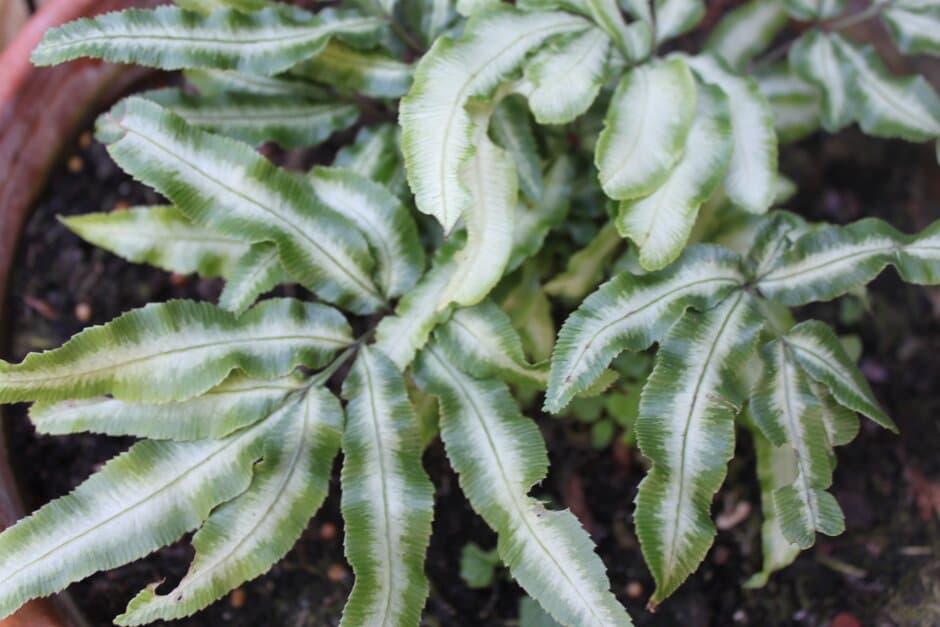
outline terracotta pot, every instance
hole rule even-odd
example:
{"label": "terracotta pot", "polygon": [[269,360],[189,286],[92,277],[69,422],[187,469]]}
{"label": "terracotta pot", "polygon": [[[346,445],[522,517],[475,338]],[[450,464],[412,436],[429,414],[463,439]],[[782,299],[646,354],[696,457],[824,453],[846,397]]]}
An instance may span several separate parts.
{"label": "terracotta pot", "polygon": [[[0,56],[0,329],[8,331],[6,305],[18,240],[30,209],[41,194],[62,150],[93,115],[112,102],[146,74],[146,70],[82,59],[52,68],[34,68],[28,56],[48,28],[77,18],[132,6],[151,4],[145,0],[50,0],[34,15]],[[0,627],[82,627],[86,624],[67,595],[61,594],[54,598],[30,602],[13,615],[0,622]],[[9,462],[3,432],[0,427],[0,531],[12,524],[25,514]]]}

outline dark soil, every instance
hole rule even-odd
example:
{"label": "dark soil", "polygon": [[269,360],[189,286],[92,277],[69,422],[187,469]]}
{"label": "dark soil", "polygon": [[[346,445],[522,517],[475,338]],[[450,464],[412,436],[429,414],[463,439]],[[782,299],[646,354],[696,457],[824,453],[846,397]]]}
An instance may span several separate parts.
{"label": "dark soil", "polygon": [[[742,590],[740,583],[760,567],[759,502],[751,444],[742,434],[725,486],[715,501],[715,514],[751,510],[738,524],[721,531],[702,568],[653,615],[642,608],[653,585],[642,560],[632,526],[632,501],[644,468],[638,454],[620,445],[596,452],[585,437],[583,424],[541,417],[552,460],[552,471],[540,494],[575,511],[595,537],[617,593],[640,625],[726,626],[731,625],[940,625],[940,459],[940,290],[904,286],[890,272],[875,282],[870,295],[870,312],[854,322],[836,302],[801,312],[835,323],[841,332],[859,334],[865,346],[863,368],[902,433],[898,437],[867,423],[856,441],[840,450],[833,491],[846,512],[848,530],[842,537],[821,539],[762,590]],[[25,353],[57,346],[85,325],[105,322],[127,309],[172,298],[216,299],[219,282],[176,276],[127,263],[81,242],[58,223],[54,217],[158,201],[154,194],[128,179],[87,136],[54,179],[26,231],[14,286],[10,359],[19,360]],[[940,185],[932,147],[871,140],[851,130],[828,139],[813,138],[785,151],[782,168],[803,190],[792,205],[810,218],[844,222],[870,215],[883,217],[904,230],[919,228],[940,217]],[[290,554],[269,573],[179,625],[336,625],[352,580],[343,558],[338,488],[334,481],[330,498]],[[491,548],[495,537],[469,509],[446,462],[439,441],[425,455],[425,465],[438,490],[434,529],[427,565],[432,588],[424,622],[428,625],[514,625],[521,590],[501,572],[491,589],[472,591],[460,580],[457,567],[461,548],[468,540]],[[31,509],[67,492],[132,441],[87,435],[48,437],[35,435],[21,406],[14,406],[6,421],[13,458]],[[182,541],[143,560],[73,585],[69,590],[94,625],[106,625],[144,585],[165,578],[171,584],[183,575],[192,551]]]}

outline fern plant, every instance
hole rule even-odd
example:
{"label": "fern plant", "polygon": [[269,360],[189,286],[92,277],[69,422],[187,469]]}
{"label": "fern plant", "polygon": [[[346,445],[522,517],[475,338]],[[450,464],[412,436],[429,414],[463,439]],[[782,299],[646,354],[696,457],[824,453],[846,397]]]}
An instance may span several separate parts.
{"label": "fern plant", "polygon": [[[623,371],[646,372],[640,352],[659,345],[635,413],[635,440],[652,465],[636,496],[636,533],[657,586],[649,606],[665,600],[700,565],[716,534],[709,510],[733,452],[736,423],[754,433],[762,495],[764,567],[749,583],[758,586],[822,534],[840,534],[844,517],[830,492],[836,447],[850,442],[858,429],[857,413],[895,430],[833,330],[819,321],[796,322],[788,308],[831,299],[866,285],[889,264],[911,284],[940,285],[940,222],[909,236],[874,218],[846,226],[816,225],[779,208],[793,185],[777,172],[778,143],[857,122],[865,133],[920,142],[940,137],[940,100],[923,78],[891,76],[875,51],[852,41],[845,29],[867,19],[883,19],[902,53],[939,53],[940,5],[934,0],[879,1],[849,16],[842,1],[754,0],[729,11],[708,34],[698,29],[706,3],[692,0],[523,0],[513,6],[493,0],[361,1],[313,12],[266,0],[178,0],[177,5],[107,14],[49,30],[33,57],[41,65],[87,56],[183,72],[189,85],[130,96],[99,117],[96,134],[122,169],[166,196],[167,205],[64,219],[79,236],[130,260],[226,280],[218,304],[177,301],[147,305],[14,365],[0,361],[0,402],[33,402],[29,417],[42,433],[93,432],[142,438],[68,495],[51,502],[0,535],[0,617],[97,571],[138,559],[192,531],[196,555],[187,574],[172,591],[144,588],[115,621],[126,626],[188,616],[268,569],[287,552],[325,499],[334,458],[343,451],[341,482],[346,554],[356,576],[341,625],[417,625],[430,587],[422,568],[432,528],[433,490],[420,458],[437,431],[470,505],[498,535],[497,554],[512,576],[555,620],[566,625],[629,625],[589,537],[571,512],[548,509],[531,491],[547,474],[548,458],[537,424],[521,412],[544,390],[544,409],[560,413],[575,397],[603,394]],[[312,146],[355,126],[333,162],[300,174],[277,166],[253,148],[269,141],[290,148]],[[259,297],[284,283],[300,283],[319,301]],[[556,336],[550,297],[575,309]],[[613,262],[616,275],[598,287]],[[793,22],[809,24],[791,38]],[[558,256],[567,266],[551,277]]]}

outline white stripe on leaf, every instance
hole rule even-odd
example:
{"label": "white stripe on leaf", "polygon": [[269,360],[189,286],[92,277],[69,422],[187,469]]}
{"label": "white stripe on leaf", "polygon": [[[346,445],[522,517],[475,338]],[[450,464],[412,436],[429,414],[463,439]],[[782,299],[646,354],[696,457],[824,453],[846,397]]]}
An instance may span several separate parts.
{"label": "white stripe on leaf", "polygon": [[238,93],[268,96],[281,96],[303,98],[313,101],[325,101],[332,97],[326,89],[297,80],[280,77],[272,77],[248,74],[230,70],[200,69],[188,69],[184,73],[187,82],[194,86],[202,95],[211,96],[227,93]]}
{"label": "white stripe on leaf", "polygon": [[[885,23],[893,39],[901,51],[907,54],[927,54],[940,57],[940,5],[925,3],[919,7],[919,3],[901,2],[890,3],[881,13],[881,18]],[[909,9],[906,5],[911,5]]]}
{"label": "white stripe on leaf", "polygon": [[157,403],[135,403],[107,397],[34,404],[30,409],[29,416],[38,432],[56,435],[71,433],[88,432],[119,436],[130,435],[143,438],[180,440],[219,439],[252,424],[272,411],[285,400],[288,395],[302,387],[302,379],[295,374],[271,380],[255,379],[236,372],[220,384],[202,395],[185,401]]}
{"label": "white stripe on leaf", "polygon": [[401,298],[395,310],[395,314],[382,319],[376,330],[376,346],[403,370],[411,363],[417,353],[425,344],[434,328],[450,316],[451,308],[440,309],[439,304],[456,270],[455,253],[460,244],[460,238],[453,238],[439,250],[430,268],[412,289]]}
{"label": "white stripe on leaf", "polygon": [[712,32],[706,43],[706,49],[728,64],[732,69],[738,69],[768,47],[774,38],[786,24],[787,16],[781,0],[751,0],[724,15]]}
{"label": "white stripe on leaf", "polygon": [[144,556],[174,541],[206,520],[215,506],[236,497],[249,487],[255,462],[262,458],[271,423],[263,420],[222,440],[203,440],[192,442],[141,442],[112,460],[68,495],[51,502],[0,534],[0,618],[5,617],[27,600],[52,593],[97,571],[111,569]]}
{"label": "white stripe on leaf", "polygon": [[739,76],[729,71],[717,60],[708,56],[689,58],[689,63],[704,81],[716,85],[722,89],[731,104],[731,123],[734,145],[724,182],[726,193],[734,204],[750,213],[763,213],[770,207],[774,199],[777,176],[777,139],[774,127],[772,110],[753,78]]}
{"label": "white stripe on leaf", "polygon": [[553,42],[538,51],[526,65],[524,79],[517,88],[528,100],[529,106],[536,120],[541,124],[564,124],[572,121],[584,113],[595,100],[607,75],[607,64],[610,51],[610,39],[602,29],[592,27],[584,31]]}
{"label": "white stripe on leaf", "polygon": [[381,52],[359,50],[337,41],[332,41],[315,57],[293,68],[291,72],[339,90],[343,92],[355,93],[374,98],[399,98],[407,93],[412,81],[412,66]]}
{"label": "white stripe on leaf", "polygon": [[784,0],[784,5],[789,15],[801,21],[814,21],[834,17],[842,13],[845,7],[845,0]]}
{"label": "white stripe on leaf", "polygon": [[332,464],[338,450],[343,416],[339,402],[328,390],[313,386],[286,405],[275,415],[267,419],[270,424],[261,462],[255,466],[253,481],[246,491],[214,510],[193,538],[196,555],[186,575],[174,589],[164,594],[156,593],[157,583],[151,584],[132,599],[124,613],[114,621],[120,625],[139,625],[159,619],[168,620],[185,617],[207,606],[241,584],[264,573],[290,550],[324,500],[328,491]]}
{"label": "white stripe on leaf", "polygon": [[462,369],[478,378],[500,378],[510,382],[527,384],[543,388],[547,382],[547,365],[530,365],[524,354],[520,337],[507,314],[491,301],[487,300],[473,307],[458,309],[447,322],[439,327],[435,333],[437,343],[441,350],[452,363],[460,363]]}
{"label": "white stripe on leaf", "polygon": [[313,290],[322,298],[358,313],[369,313],[381,307],[384,301],[369,277],[373,263],[365,240],[350,222],[319,203],[300,177],[276,167],[245,144],[194,129],[177,116],[148,100],[134,97],[124,100],[98,120],[97,133],[115,160],[126,171],[174,200],[177,207],[193,221],[231,236],[242,237],[250,241],[272,241],[277,244],[284,268],[300,283]]}
{"label": "white stripe on leaf", "polygon": [[649,605],[654,606],[672,594],[701,563],[712,543],[716,532],[710,516],[710,504],[726,475],[726,465],[734,454],[734,419],[744,400],[739,379],[741,370],[753,353],[762,322],[746,293],[740,292],[706,313],[687,310],[662,341],[653,371],[643,389],[635,429],[640,451],[653,462],[650,472],[640,484],[636,500],[636,528],[645,559],[657,584]]}
{"label": "white stripe on leaf", "polygon": [[822,97],[821,124],[827,131],[834,132],[848,125],[853,120],[854,108],[850,93],[851,69],[843,57],[837,51],[835,42],[843,39],[836,33],[826,34],[816,29],[800,37],[789,51],[789,65],[803,78],[818,89]]}
{"label": "white stripe on leaf", "polygon": [[851,67],[850,86],[855,108],[855,114],[863,131],[877,137],[899,138],[915,142],[926,141],[940,136],[940,99],[932,86],[921,76],[896,77],[890,74],[873,48],[869,46],[860,47],[843,39],[834,41],[840,55]]}
{"label": "white stripe on leaf", "polygon": [[517,582],[561,624],[603,627],[633,624],[610,590],[603,563],[595,553],[589,537],[570,511],[550,511],[528,494],[532,485],[544,479],[549,461],[536,424],[522,416],[506,385],[498,380],[478,380],[460,371],[435,349],[429,346],[420,356],[415,372],[420,384],[440,399],[442,437],[449,460],[458,474],[461,487],[473,507],[498,534],[498,552]]}
{"label": "white stripe on leaf", "polygon": [[333,133],[351,127],[360,115],[354,105],[334,102],[314,102],[302,97],[246,94],[225,94],[210,96],[187,94],[176,88],[167,88],[146,92],[142,95],[181,117],[192,126],[256,145],[272,141],[286,148],[303,148],[321,143]]}
{"label": "white stripe on leaf", "polygon": [[704,16],[706,11],[704,0],[656,0],[656,13],[655,17],[656,41],[659,43],[678,36],[687,32],[696,26]]}
{"label": "white stripe on leaf", "polygon": [[722,301],[743,284],[739,258],[729,250],[717,247],[701,245],[688,248],[678,261],[661,271],[641,276],[624,273],[613,278],[588,297],[564,323],[555,346],[545,406],[548,411],[559,412],[579,392],[586,390],[620,352],[644,350],[660,339],[688,307],[704,310]]}
{"label": "white stripe on leaf", "polygon": [[[817,89],[792,72],[788,63],[782,62],[757,73],[756,77],[760,91],[767,100],[773,112],[774,128],[780,142],[785,143],[795,142],[808,136],[819,128],[821,110],[820,95]],[[778,204],[782,201],[777,197],[774,204]]]}
{"label": "white stripe on leaf", "polygon": [[399,130],[396,124],[386,123],[371,127],[364,127],[358,132],[354,141],[340,149],[333,163],[334,166],[349,169],[366,178],[386,186],[399,195],[399,190],[392,183],[403,175],[403,166],[399,140]]}
{"label": "white stripe on leaf", "polygon": [[684,153],[663,184],[648,196],[621,202],[616,223],[621,235],[631,238],[638,247],[640,264],[647,270],[657,270],[666,266],[678,257],[689,238],[701,204],[707,200],[720,183],[732,152],[729,102],[720,89],[703,85],[699,87],[695,117],[685,142]]}
{"label": "white stripe on leaf", "polygon": [[419,241],[417,225],[405,206],[384,186],[348,169],[316,167],[309,174],[316,195],[326,206],[353,222],[367,240],[377,262],[377,282],[386,298],[399,297],[413,287],[424,268],[425,259],[423,250]]}
{"label": "white stripe on leaf", "polygon": [[595,156],[601,185],[608,196],[619,200],[641,197],[651,193],[663,184],[682,155],[695,112],[696,90],[693,76],[684,60],[679,57],[664,62],[634,67],[624,76],[613,96],[605,119],[604,128],[598,137]]}
{"label": "white stripe on leaf", "polygon": [[762,370],[761,377],[752,395],[750,406],[754,422],[773,446],[790,446],[796,454],[796,474],[789,483],[785,483],[773,490],[774,506],[779,515],[782,534],[791,542],[804,549],[814,545],[816,531],[829,535],[839,535],[844,529],[844,517],[834,497],[825,490],[831,485],[834,462],[823,417],[821,404],[813,393],[808,377],[795,363],[786,344],[778,340],[766,345],[761,351]]}
{"label": "white stripe on leaf", "polygon": [[846,353],[834,331],[827,325],[814,319],[800,323],[789,330],[784,338],[794,358],[803,370],[815,380],[825,385],[841,405],[865,415],[880,425],[897,433],[897,427],[881,408],[863,375]]}
{"label": "white stripe on leaf", "polygon": [[366,347],[361,350],[343,387],[343,396],[348,400],[346,425],[343,435],[342,508],[346,531],[345,550],[355,574],[355,583],[340,624],[344,627],[418,625],[429,587],[424,571],[424,559],[431,532],[433,487],[421,464],[421,442],[417,420],[406,392],[405,382],[394,363],[378,350]]}
{"label": "white stripe on leaf", "polygon": [[901,234],[886,222],[871,217],[845,226],[826,225],[799,238],[762,273],[755,277],[755,286],[764,296],[792,306],[823,300],[829,300],[869,283],[888,265],[894,265],[903,281],[930,286],[940,282],[940,222],[936,222],[919,233],[912,235]]}
{"label": "white stripe on leaf", "polygon": [[471,203],[464,212],[467,235],[465,246],[455,255],[456,270],[439,303],[439,307],[444,308],[453,302],[461,306],[471,306],[483,299],[503,276],[513,250],[513,236],[517,197],[517,179],[514,165],[507,152],[495,145],[486,135],[486,114],[477,114],[476,151],[470,159],[461,164],[460,178],[471,199]]}
{"label": "white stripe on leaf", "polygon": [[243,13],[233,10],[220,10],[204,16],[174,7],[159,7],[153,10],[131,9],[79,20],[48,30],[30,58],[38,65],[50,65],[85,56],[121,63],[132,63],[169,70],[185,68],[206,68],[236,70],[251,74],[274,75],[319,52],[334,34],[363,45],[374,44],[381,35],[383,22],[377,18],[364,17],[355,13],[325,10],[316,15],[291,7],[281,5],[252,13]]}
{"label": "white stripe on leaf", "polygon": [[446,232],[450,232],[473,199],[461,180],[462,165],[474,155],[475,124],[466,108],[471,98],[488,95],[522,65],[528,54],[554,36],[586,29],[590,25],[584,19],[565,13],[524,14],[506,6],[470,20],[461,39],[455,41],[445,37],[440,38],[418,64],[413,85],[409,93],[401,102],[399,119],[402,127],[402,144],[408,175],[418,209],[437,218]]}
{"label": "white stripe on leaf", "polygon": [[269,291],[278,285],[291,282],[291,278],[283,268],[277,246],[270,242],[261,242],[253,245],[249,250],[236,264],[226,277],[225,287],[219,297],[219,306],[238,315],[245,311],[264,293]]}
{"label": "white stripe on leaf", "polygon": [[19,365],[0,361],[0,402],[28,400],[51,401],[92,397],[107,394],[126,401],[163,402],[188,399],[203,393],[222,381],[237,367],[253,378],[271,378],[285,375],[300,364],[314,368],[324,365],[334,352],[352,342],[350,327],[340,313],[327,306],[288,299],[276,299],[262,302],[239,318],[211,304],[181,301],[153,304],[128,312],[106,324],[86,329],[55,350],[28,355]]}
{"label": "white stripe on leaf", "polygon": [[196,273],[205,277],[226,276],[248,250],[250,245],[242,239],[223,234],[194,224],[173,206],[151,206],[104,213],[92,213],[60,218],[67,227],[85,240],[133,262],[149,264],[171,272],[182,274]]}

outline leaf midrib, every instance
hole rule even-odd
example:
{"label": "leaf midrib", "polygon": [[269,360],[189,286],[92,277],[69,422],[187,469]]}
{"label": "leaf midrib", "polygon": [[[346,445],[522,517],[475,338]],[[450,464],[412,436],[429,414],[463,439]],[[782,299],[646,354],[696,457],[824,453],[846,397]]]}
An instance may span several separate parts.
{"label": "leaf midrib", "polygon": [[886,246],[882,245],[857,251],[819,263],[815,265],[798,269],[786,274],[773,276],[774,270],[770,270],[764,276],[759,278],[756,282],[758,289],[761,284],[772,283],[783,281],[805,274],[815,272],[827,266],[844,262],[862,256],[899,250],[896,245],[891,244]]}
{"label": "leaf midrib", "polygon": [[[346,346],[349,340],[315,335],[280,335],[276,336],[264,336],[220,341],[191,345],[185,347],[163,351],[117,363],[76,373],[75,371],[60,375],[49,375],[41,377],[15,379],[10,382],[16,384],[29,384],[48,381],[56,381],[73,377],[82,377],[113,369],[120,368],[154,359],[158,359],[170,355],[182,353],[193,350],[199,350],[240,343],[268,342],[292,340],[311,340],[334,344],[338,347]],[[0,374],[16,374],[0,372]]]}
{"label": "leaf midrib", "polygon": [[[573,374],[578,367],[582,358],[593,344],[597,337],[604,333],[611,327],[622,322],[630,317],[643,311],[657,304],[661,301],[670,297],[677,292],[678,292],[712,282],[740,284],[739,277],[713,277],[708,279],[703,279],[684,284],[666,292],[620,317],[605,324],[590,336],[587,341],[583,343],[583,347],[568,371]],[[568,378],[574,375],[567,375]]]}
{"label": "leaf midrib", "polygon": [[[714,338],[702,366],[693,391],[692,402],[687,412],[682,438],[682,443],[680,455],[679,477],[685,478],[685,473],[688,439],[688,435],[699,399],[699,393],[708,371],[708,367],[712,360],[728,325],[745,295],[742,291],[738,296],[738,301],[731,305]],[[671,533],[666,560],[667,572],[671,573],[675,565],[675,557],[677,550],[678,530],[681,516],[680,509],[686,485],[686,481],[680,481],[677,501],[680,505],[675,512],[673,523],[670,527]]]}
{"label": "leaf midrib", "polygon": [[[41,51],[53,51],[59,49],[80,46],[89,42],[108,41],[108,42],[121,41],[135,42],[140,40],[171,41],[197,44],[201,43],[216,44],[224,46],[238,46],[256,44],[272,44],[287,43],[298,40],[316,39],[331,35],[338,30],[344,31],[348,29],[357,28],[375,22],[371,19],[359,19],[346,21],[328,25],[319,24],[312,30],[306,30],[295,35],[274,37],[258,37],[247,39],[223,39],[204,36],[199,37],[193,36],[187,37],[162,34],[157,32],[151,33],[141,33],[132,35],[110,34],[81,37],[82,38],[43,44]],[[283,27],[283,25],[267,25],[270,26]],[[172,27],[176,25],[165,25]]]}
{"label": "leaf midrib", "polygon": [[342,274],[344,274],[367,293],[381,301],[383,300],[381,296],[372,285],[349,271],[345,265],[340,263],[331,253],[322,247],[307,234],[303,229],[299,228],[284,216],[269,208],[264,204],[237,190],[211,175],[196,164],[192,163],[146,135],[126,125],[124,120],[116,120],[112,118],[113,122],[127,132],[135,135],[171,157],[193,169],[223,189],[260,209],[264,213],[273,217],[289,228],[281,231],[282,236],[291,239],[300,238],[307,241],[312,247],[328,259],[331,265]]}
{"label": "leaf midrib", "polygon": [[392,489],[389,485],[385,449],[380,435],[381,429],[378,420],[378,411],[372,373],[367,355],[360,358],[365,376],[365,382],[368,392],[373,439],[379,465],[380,479],[383,488],[381,492],[383,510],[386,553],[386,562],[384,570],[386,577],[384,610],[382,616],[382,627],[388,626],[391,612],[394,585],[392,567],[394,563],[392,547],[393,541],[391,529],[392,521],[388,497],[388,493]]}
{"label": "leaf midrib", "polygon": [[[283,472],[277,487],[272,496],[265,505],[261,514],[238,542],[208,566],[197,573],[203,577],[226,561],[241,548],[257,530],[271,513],[296,471],[299,461],[301,452],[305,447],[310,420],[309,399],[303,399],[304,408],[303,412],[304,418],[300,434],[297,439],[297,444],[287,465]],[[166,596],[170,597],[177,593],[194,581],[187,575],[175,590]]]}
{"label": "leaf midrib", "polygon": [[556,570],[575,592],[588,612],[598,620],[599,626],[604,624],[595,611],[593,603],[585,599],[580,589],[557,561],[553,553],[549,551],[533,528],[519,499],[518,490],[513,489],[508,477],[494,440],[481,411],[473,397],[464,386],[459,375],[450,366],[435,350],[432,346],[428,346],[427,351],[441,366],[445,370],[467,403],[471,406],[486,437],[488,445],[493,452],[499,476],[504,488],[511,498],[512,503],[517,513],[517,520],[521,520],[532,539],[554,565]]}
{"label": "leaf midrib", "polygon": [[[456,94],[446,120],[439,160],[439,181],[446,182],[446,158],[450,150],[450,136],[457,111],[465,111],[465,95],[481,72],[495,62],[498,58],[521,42],[531,38],[536,38],[546,31],[558,30],[559,32],[580,25],[580,21],[573,21],[553,24],[529,31],[512,40],[505,46],[489,57],[467,76],[465,81]],[[442,222],[447,225],[449,213],[447,198],[447,183],[442,183],[441,188],[440,209],[443,218]],[[474,122],[468,115],[468,124],[471,128]],[[458,157],[462,161],[469,156],[465,154]]]}
{"label": "leaf midrib", "polygon": [[809,482],[810,477],[807,461],[810,457],[803,444],[803,438],[797,437],[803,431],[798,429],[794,415],[791,385],[788,368],[790,363],[786,353],[787,349],[785,345],[780,344],[780,364],[782,383],[782,388],[785,405],[784,412],[787,427],[794,446],[796,459],[799,470],[798,475],[805,494],[805,502],[811,516],[810,524],[815,528],[817,523],[818,517],[811,486]]}
{"label": "leaf midrib", "polygon": [[247,435],[264,423],[264,419],[249,427],[239,435],[184,471],[168,482],[145,497],[122,509],[112,515],[53,547],[44,553],[18,568],[0,581],[0,586],[5,584],[18,574],[63,548],[93,532],[121,516],[133,510],[167,490],[174,485],[185,479],[188,475],[208,463],[217,456],[239,442]]}

